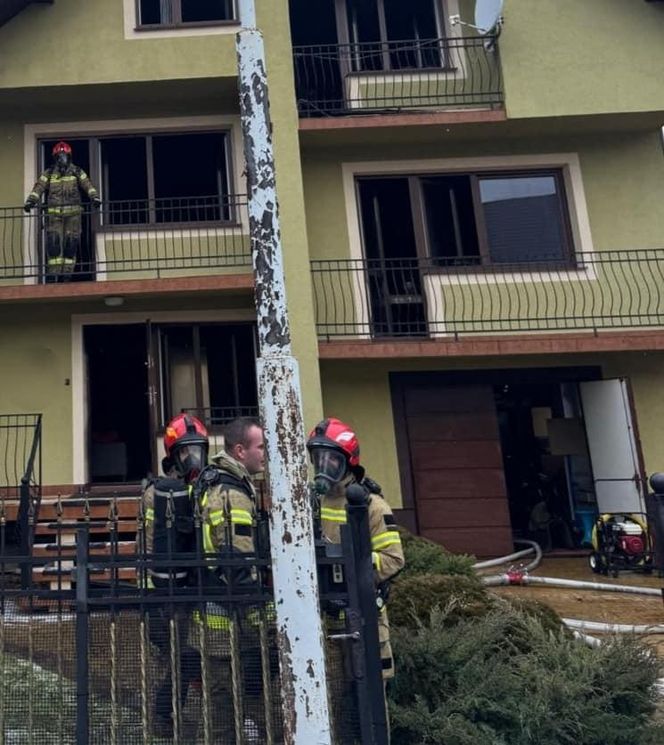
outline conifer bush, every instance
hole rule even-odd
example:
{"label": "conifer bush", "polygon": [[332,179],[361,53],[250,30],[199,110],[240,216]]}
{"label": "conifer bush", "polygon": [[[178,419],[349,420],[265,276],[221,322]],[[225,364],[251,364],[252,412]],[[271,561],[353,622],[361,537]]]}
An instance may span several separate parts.
{"label": "conifer bush", "polygon": [[664,726],[653,719],[657,701],[654,682],[662,674],[657,656],[633,636],[608,639],[599,648],[591,648],[573,638],[553,609],[537,601],[501,597],[486,590],[472,568],[472,556],[457,559],[434,543],[406,535],[404,539],[408,569],[394,582],[389,606],[397,674],[388,691],[393,745],[663,745]]}
{"label": "conifer bush", "polygon": [[543,627],[539,620],[508,604],[499,604],[483,616],[450,623],[449,610],[436,609],[416,628],[393,628],[393,645],[399,668],[389,693],[393,745],[644,745],[664,742],[664,731],[652,723],[651,716],[655,707],[654,682],[660,672],[657,658],[634,638],[616,638],[597,648],[590,648],[562,632],[555,633]]}

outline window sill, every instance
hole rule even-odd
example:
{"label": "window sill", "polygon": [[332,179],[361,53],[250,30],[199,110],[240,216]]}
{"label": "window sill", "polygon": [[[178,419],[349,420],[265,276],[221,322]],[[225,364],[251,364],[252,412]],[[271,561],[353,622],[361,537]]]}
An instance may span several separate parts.
{"label": "window sill", "polygon": [[180,231],[210,229],[219,229],[226,230],[239,229],[244,227],[241,222],[235,221],[192,221],[190,222],[180,222],[148,223],[132,224],[134,223],[111,225],[100,225],[95,230],[96,233],[104,233],[141,232],[170,231],[175,230]]}
{"label": "window sill", "polygon": [[230,20],[210,21],[194,22],[178,24],[147,24],[135,26],[134,31],[138,33],[148,33],[156,31],[185,31],[190,29],[213,28],[224,28],[241,25],[239,19],[232,19]]}
{"label": "window sill", "polygon": [[509,264],[471,263],[453,266],[440,266],[430,265],[422,268],[422,275],[477,274],[498,274],[519,273],[523,274],[542,273],[560,271],[587,271],[588,267],[582,263],[578,263],[573,259],[559,261],[543,262],[525,262]]}

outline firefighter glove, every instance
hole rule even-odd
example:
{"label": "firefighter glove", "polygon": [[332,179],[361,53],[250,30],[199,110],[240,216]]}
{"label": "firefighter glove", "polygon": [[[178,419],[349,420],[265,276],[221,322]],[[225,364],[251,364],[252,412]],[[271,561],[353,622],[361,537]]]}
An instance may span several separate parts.
{"label": "firefighter glove", "polygon": [[31,200],[26,200],[23,207],[23,211],[26,213],[30,213],[30,212],[35,205]]}

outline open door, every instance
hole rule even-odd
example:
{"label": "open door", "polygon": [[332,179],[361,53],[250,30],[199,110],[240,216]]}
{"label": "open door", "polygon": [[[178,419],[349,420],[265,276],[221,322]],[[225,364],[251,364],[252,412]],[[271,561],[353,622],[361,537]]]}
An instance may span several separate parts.
{"label": "open door", "polygon": [[150,445],[150,457],[152,473],[156,474],[160,473],[160,467],[158,462],[160,450],[158,436],[160,427],[159,373],[158,357],[159,351],[159,343],[158,330],[154,328],[149,318],[145,323],[146,341],[146,356],[147,388],[146,393],[149,411]]}
{"label": "open door", "polygon": [[580,383],[580,390],[599,513],[612,512],[645,512],[644,489],[644,480],[628,380],[624,378]]}

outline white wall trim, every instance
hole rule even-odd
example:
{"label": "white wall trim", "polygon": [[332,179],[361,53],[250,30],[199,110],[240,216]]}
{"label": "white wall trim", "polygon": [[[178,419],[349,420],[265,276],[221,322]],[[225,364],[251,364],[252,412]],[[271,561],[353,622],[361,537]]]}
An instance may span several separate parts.
{"label": "white wall trim", "polygon": [[[39,175],[38,140],[45,137],[67,138],[100,136],[110,132],[141,133],[206,130],[211,128],[226,129],[229,133],[229,152],[232,169],[232,178],[231,193],[241,193],[245,192],[244,165],[244,155],[240,121],[239,116],[213,115],[198,116],[126,119],[44,123],[24,125],[24,194],[29,194]],[[36,248],[31,243],[30,231],[26,231],[23,240],[24,263],[28,265],[36,262],[35,254]],[[24,284],[37,284],[37,277],[31,277],[24,280]],[[102,184],[96,184],[103,200]]]}
{"label": "white wall trim", "polygon": [[[360,229],[360,219],[355,188],[356,176],[422,174],[461,172],[473,170],[494,171],[533,168],[561,168],[563,172],[575,251],[590,252],[594,250],[579,157],[577,153],[554,153],[550,154],[517,155],[419,160],[361,162],[342,162],[342,173],[351,259],[363,259]],[[521,279],[528,275],[528,271],[518,274]],[[543,276],[539,272],[534,276]]]}
{"label": "white wall trim", "polygon": [[[355,185],[356,176],[381,175],[412,175],[474,171],[494,171],[536,168],[562,168],[573,241],[574,252],[583,251],[591,261],[589,268],[579,270],[572,268],[554,272],[530,271],[526,270],[501,274],[468,273],[449,275],[437,275],[427,282],[425,292],[441,292],[444,284],[468,284],[526,282],[539,283],[559,279],[563,274],[569,279],[589,281],[597,278],[592,258],[594,249],[579,157],[577,153],[536,154],[419,160],[342,162],[342,178],[346,211],[350,258],[360,260],[364,258],[363,251],[359,208]],[[370,305],[365,286],[361,283],[353,282],[355,307],[357,311],[358,323],[368,327]]]}
{"label": "white wall trim", "polygon": [[216,26],[170,28],[172,29],[137,30],[138,22],[136,0],[123,0],[124,30],[124,40],[139,40],[159,38],[212,36],[236,34],[240,27],[239,21],[235,23]]}
{"label": "white wall trim", "polygon": [[182,323],[256,321],[255,312],[250,309],[221,309],[217,310],[183,311],[128,312],[85,314],[71,315],[72,393],[72,431],[73,477],[72,484],[86,484],[88,480],[87,445],[86,424],[88,414],[86,385],[87,379],[83,341],[83,327],[90,325],[120,325],[145,324],[149,321],[155,323]]}

